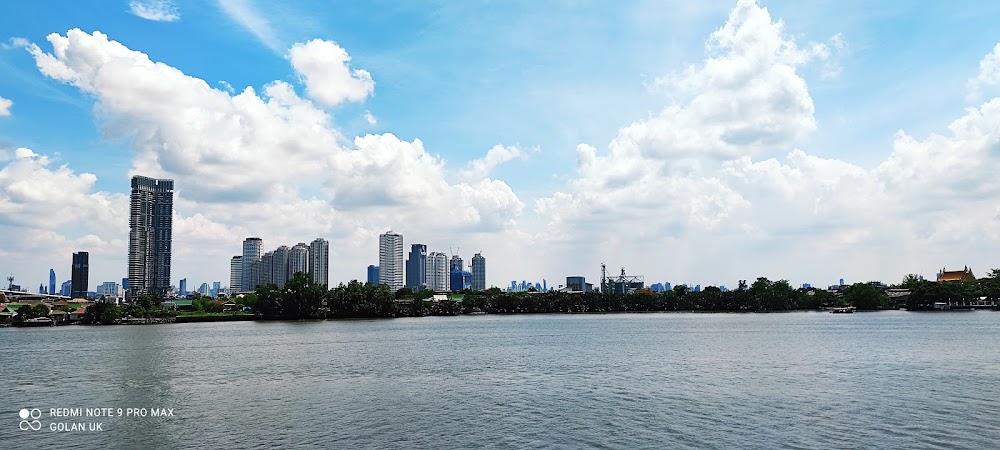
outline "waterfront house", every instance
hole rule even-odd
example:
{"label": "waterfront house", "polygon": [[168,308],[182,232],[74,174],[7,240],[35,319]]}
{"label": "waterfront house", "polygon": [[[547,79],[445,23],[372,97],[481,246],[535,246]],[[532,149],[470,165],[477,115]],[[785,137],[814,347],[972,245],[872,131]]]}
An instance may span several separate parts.
{"label": "waterfront house", "polygon": [[69,312],[67,319],[70,323],[78,322],[83,319],[86,313],[86,308],[81,307]]}

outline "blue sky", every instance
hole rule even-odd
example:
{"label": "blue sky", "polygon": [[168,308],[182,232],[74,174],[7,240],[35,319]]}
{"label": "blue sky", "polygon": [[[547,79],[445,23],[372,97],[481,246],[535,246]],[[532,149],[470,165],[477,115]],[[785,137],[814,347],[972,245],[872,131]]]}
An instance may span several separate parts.
{"label": "blue sky", "polygon": [[[92,286],[125,272],[121,213],[102,210],[121,207],[131,173],[178,179],[175,280],[228,281],[228,258],[247,234],[261,235],[266,249],[325,236],[335,246],[332,281],[364,277],[364,267],[377,261],[375,236],[389,227],[438,251],[459,246],[467,259],[481,249],[490,261],[489,284],[506,285],[511,279],[560,280],[569,274],[596,277],[600,261],[646,274],[648,281],[735,285],[735,279],[762,276],[823,285],[844,278],[895,280],[912,271],[931,276],[938,267],[970,264],[982,273],[996,265],[989,254],[998,241],[983,228],[996,219],[997,199],[991,182],[961,171],[992,169],[997,156],[990,101],[997,88],[989,59],[1000,37],[994,30],[1000,6],[967,0],[915,6],[912,2],[643,2],[271,2],[226,0],[217,2],[12,3],[0,6],[0,97],[14,102],[0,118],[0,196],[10,204],[0,225],[8,231],[0,241],[0,269],[31,285],[47,280],[48,267],[67,273],[70,252],[94,247]],[[248,87],[262,100],[278,98],[267,86],[285,86],[309,108],[278,110],[286,130],[302,124],[300,138],[238,126],[215,134],[210,125],[185,137],[182,109],[194,117],[244,116],[249,111],[189,82],[198,79],[231,99]],[[129,78],[147,74],[112,64],[91,73],[75,63],[100,53],[109,40],[185,75],[168,88],[177,104],[150,105],[129,93]],[[294,62],[288,49],[303,43],[303,58],[326,63],[331,48],[345,51],[351,59],[332,64],[347,70],[310,72]],[[51,32],[65,38],[79,59],[55,57],[79,76],[61,79],[41,55],[54,55]],[[977,136],[958,135],[948,125],[961,119],[984,121]],[[223,156],[231,147],[203,144],[214,140],[240,143],[250,156]],[[21,203],[33,200],[68,219],[48,219]],[[317,92],[341,81],[350,95],[331,99]],[[171,20],[140,18],[142,8],[161,8]],[[735,31],[729,45],[712,40],[729,25]],[[366,91],[356,70],[365,70],[375,86]],[[239,169],[253,160],[273,171]],[[591,148],[596,166],[585,166]]]}

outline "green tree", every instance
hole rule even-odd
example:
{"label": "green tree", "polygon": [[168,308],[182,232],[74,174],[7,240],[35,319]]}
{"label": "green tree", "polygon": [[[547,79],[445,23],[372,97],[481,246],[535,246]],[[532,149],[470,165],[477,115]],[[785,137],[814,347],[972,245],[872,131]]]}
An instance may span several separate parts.
{"label": "green tree", "polygon": [[276,284],[265,284],[257,287],[256,293],[257,301],[257,307],[256,311],[262,316],[266,318],[280,318],[285,316],[284,307],[281,297],[281,292]]}
{"label": "green tree", "polygon": [[980,290],[981,288],[981,294],[991,300],[995,301],[1000,300],[1000,269],[993,268],[986,277],[979,280]]}
{"label": "green tree", "polygon": [[845,300],[851,305],[861,310],[873,310],[883,308],[888,306],[888,297],[880,290],[871,284],[865,283],[856,283],[847,288],[845,295]]}
{"label": "green tree", "polygon": [[910,289],[911,291],[919,286],[921,281],[919,276],[915,274],[909,274],[904,277],[902,281],[898,286],[901,288]]}
{"label": "green tree", "polygon": [[99,302],[91,305],[86,308],[82,322],[86,324],[98,324],[106,325],[115,323],[122,316],[122,312],[120,308],[111,303],[103,302]]}
{"label": "green tree", "polygon": [[306,274],[298,272],[288,281],[282,289],[272,284],[257,288],[258,310],[264,318],[286,319],[308,319],[321,318],[323,315],[320,310],[322,308],[326,290],[321,284],[317,284]]}
{"label": "green tree", "polygon": [[32,306],[33,312],[36,317],[47,317],[50,312],[50,308],[46,305],[42,303]]}

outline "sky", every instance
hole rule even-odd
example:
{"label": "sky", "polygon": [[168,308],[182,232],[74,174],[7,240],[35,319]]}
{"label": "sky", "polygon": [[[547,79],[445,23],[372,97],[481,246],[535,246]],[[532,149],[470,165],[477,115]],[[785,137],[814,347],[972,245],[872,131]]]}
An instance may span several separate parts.
{"label": "sky", "polygon": [[730,286],[762,276],[816,285],[877,280],[893,284],[912,272],[932,279],[937,270],[970,267],[980,277],[1000,263],[1000,35],[995,26],[1000,6],[987,2],[752,1],[393,1],[124,0],[97,2],[7,2],[0,6],[0,273],[31,289],[47,281],[50,267],[61,282],[69,279],[73,251],[90,252],[90,288],[127,275],[129,178],[138,175],[175,179],[172,281],[228,283],[230,259],[249,235],[263,238],[265,251],[321,237],[330,240],[332,284],[365,278],[368,264],[378,264],[378,234],[391,230],[404,236],[404,249],[415,243],[469,260],[478,251],[487,259],[487,284],[504,287],[514,279],[562,285],[568,275],[598,282],[602,262],[611,274],[643,275],[646,281]]}

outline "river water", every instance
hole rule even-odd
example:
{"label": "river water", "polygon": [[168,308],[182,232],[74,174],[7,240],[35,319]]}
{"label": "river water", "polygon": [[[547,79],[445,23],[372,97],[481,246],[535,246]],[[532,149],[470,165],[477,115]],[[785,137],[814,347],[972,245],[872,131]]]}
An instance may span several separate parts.
{"label": "river water", "polygon": [[[1000,311],[925,313],[889,311],[841,315],[823,313],[727,314],[490,315],[379,320],[296,322],[245,322],[102,327],[78,326],[36,329],[0,328],[0,448],[474,448],[997,448],[1000,435]],[[110,408],[111,417],[86,417],[87,408]],[[83,431],[52,431],[75,424]],[[25,424],[18,416],[21,408],[30,414]]]}

